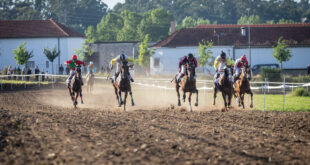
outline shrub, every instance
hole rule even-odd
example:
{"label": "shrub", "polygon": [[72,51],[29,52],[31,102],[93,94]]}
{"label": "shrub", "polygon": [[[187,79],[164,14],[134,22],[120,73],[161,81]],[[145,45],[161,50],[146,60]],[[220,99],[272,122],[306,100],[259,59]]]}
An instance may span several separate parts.
{"label": "shrub", "polygon": [[300,87],[301,88],[297,88],[294,92],[293,95],[298,96],[310,96],[309,92],[304,88]]}
{"label": "shrub", "polygon": [[265,79],[266,77],[268,81],[282,81],[281,72],[281,70],[280,69],[268,68],[261,68],[260,72],[260,76],[263,82]]}

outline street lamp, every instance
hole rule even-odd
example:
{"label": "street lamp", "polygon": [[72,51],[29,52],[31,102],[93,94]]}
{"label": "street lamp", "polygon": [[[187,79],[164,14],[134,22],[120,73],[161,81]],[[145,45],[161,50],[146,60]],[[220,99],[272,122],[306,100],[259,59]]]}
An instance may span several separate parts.
{"label": "street lamp", "polygon": [[[248,35],[249,49],[249,56],[250,60],[249,61],[249,65],[250,67],[252,63],[251,62],[251,47],[250,40],[251,42],[250,38],[251,40],[250,35],[251,37],[250,28],[250,16],[249,11],[250,13],[250,8],[245,9],[248,11]],[[251,66],[250,69],[251,71]]]}

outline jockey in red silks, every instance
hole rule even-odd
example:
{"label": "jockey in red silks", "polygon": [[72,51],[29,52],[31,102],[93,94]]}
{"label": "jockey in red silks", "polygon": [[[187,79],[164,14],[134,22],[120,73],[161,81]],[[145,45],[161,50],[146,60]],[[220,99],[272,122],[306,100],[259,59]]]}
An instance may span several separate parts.
{"label": "jockey in red silks", "polygon": [[248,63],[245,53],[241,58],[237,59],[234,66],[234,70],[235,72],[232,79],[233,84],[238,77],[239,79],[239,77],[241,73],[241,68],[244,67],[248,67]]}
{"label": "jockey in red silks", "polygon": [[[185,74],[186,68],[183,66],[188,63],[193,63],[196,69],[198,67],[196,58],[194,57],[192,53],[189,53],[188,56],[184,56],[180,62],[179,63],[179,72],[177,78],[177,83],[179,83],[181,79]],[[194,76],[196,76],[195,72],[194,71]]]}
{"label": "jockey in red silks", "polygon": [[[82,66],[80,65],[86,66],[86,63],[79,60],[77,60],[77,56],[75,55],[73,55],[71,60],[66,61],[65,64],[71,70],[69,76],[67,80],[67,85],[69,89],[71,82],[71,81],[75,73],[75,68],[78,66]],[[82,74],[81,76],[81,85],[83,85]]]}

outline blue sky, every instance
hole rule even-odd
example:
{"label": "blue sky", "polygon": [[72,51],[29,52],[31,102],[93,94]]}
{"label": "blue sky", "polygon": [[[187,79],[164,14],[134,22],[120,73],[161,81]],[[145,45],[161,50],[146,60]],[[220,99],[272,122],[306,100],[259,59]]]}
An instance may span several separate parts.
{"label": "blue sky", "polygon": [[111,7],[111,9],[119,2],[123,3],[126,1],[124,0],[103,0],[103,2],[107,4],[110,9]]}

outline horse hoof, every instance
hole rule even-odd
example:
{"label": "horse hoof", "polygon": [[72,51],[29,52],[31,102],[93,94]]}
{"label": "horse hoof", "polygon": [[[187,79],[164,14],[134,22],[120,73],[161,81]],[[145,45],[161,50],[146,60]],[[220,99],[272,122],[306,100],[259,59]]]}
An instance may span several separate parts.
{"label": "horse hoof", "polygon": [[198,103],[195,103],[196,108],[198,105]]}
{"label": "horse hoof", "polygon": [[84,104],[83,100],[82,102],[81,100],[81,104]]}
{"label": "horse hoof", "polygon": [[135,106],[134,102],[133,104],[132,102],[131,106]]}
{"label": "horse hoof", "polygon": [[250,105],[250,108],[253,108],[253,105]]}

